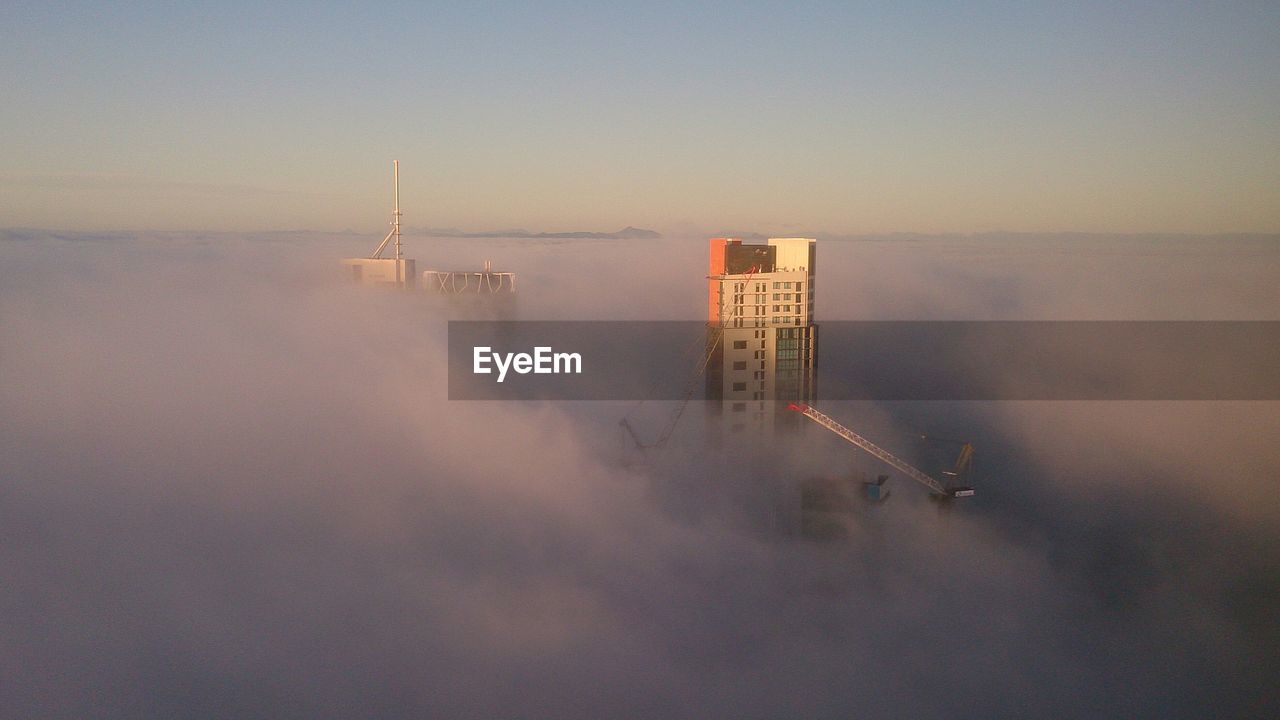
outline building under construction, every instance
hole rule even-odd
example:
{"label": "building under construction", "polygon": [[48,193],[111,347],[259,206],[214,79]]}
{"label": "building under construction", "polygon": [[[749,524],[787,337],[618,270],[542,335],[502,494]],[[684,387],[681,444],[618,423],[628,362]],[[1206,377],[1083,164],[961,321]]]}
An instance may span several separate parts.
{"label": "building under construction", "polygon": [[748,243],[732,238],[712,238],[709,242],[708,297],[708,324],[724,332],[707,365],[706,395],[712,415],[723,415],[725,428],[729,433],[773,429],[778,422],[795,425],[795,418],[777,411],[792,402],[810,403],[816,399],[817,326],[814,321],[816,262],[816,240],[809,238],[771,238],[766,244]]}
{"label": "building under construction", "polygon": [[[402,215],[399,204],[399,183],[398,160],[393,160],[393,210],[390,231],[369,257],[345,258],[341,260],[342,265],[348,269],[351,279],[356,282],[389,286],[399,288],[413,288],[416,280],[416,268],[414,259],[404,259],[402,250],[400,220]],[[392,240],[394,257],[389,258],[383,257],[383,253]]]}
{"label": "building under construction", "polygon": [[[391,229],[369,257],[345,258],[340,261],[348,269],[349,277],[355,282],[388,286],[403,289],[420,288],[427,292],[444,295],[512,296],[515,291],[515,274],[511,272],[495,271],[490,260],[486,260],[481,271],[457,270],[424,270],[419,284],[415,260],[403,257],[399,192],[398,159],[393,164],[393,205]],[[390,244],[393,249],[393,257],[382,256]]]}
{"label": "building under construction", "polygon": [[872,458],[929,489],[931,497],[944,503],[975,494],[967,482],[974,448],[965,442],[953,469],[943,472],[944,483],[815,409],[818,330],[815,318],[816,241],[808,238],[773,238],[764,243],[745,243],[735,238],[714,238],[709,241],[706,341],[694,374],[673,414],[651,442],[646,442],[631,422],[635,411],[620,420],[624,464],[649,463],[673,436],[684,410],[700,385],[705,388],[711,433],[707,439],[729,451],[720,455],[722,474],[737,481],[739,491],[755,498],[744,503],[749,506],[772,505],[770,524],[775,531],[826,541],[846,536],[852,514],[860,507],[875,506],[890,497],[890,475],[880,474],[873,481],[856,469],[849,475],[828,474],[802,479],[790,472],[775,453],[755,451],[777,440],[775,430],[802,431],[806,418],[848,442]]}
{"label": "building under construction", "polygon": [[493,295],[510,294],[515,293],[515,273],[494,271],[490,260],[485,260],[481,271],[453,270],[425,270],[422,275],[423,288],[427,291],[448,295],[481,294]]}

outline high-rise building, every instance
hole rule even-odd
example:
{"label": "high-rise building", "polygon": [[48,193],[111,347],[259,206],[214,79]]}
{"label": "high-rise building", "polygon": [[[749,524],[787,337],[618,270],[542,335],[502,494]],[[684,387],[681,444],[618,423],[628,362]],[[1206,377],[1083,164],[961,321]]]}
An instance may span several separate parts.
{"label": "high-rise building", "polygon": [[813,403],[816,393],[817,328],[814,319],[816,240],[808,238],[771,238],[765,244],[744,242],[733,238],[712,238],[709,243],[710,256],[708,278],[708,321],[715,329],[723,326],[723,335],[708,364],[706,394],[711,412],[722,416],[725,431],[732,433],[773,429],[780,423],[794,422],[796,414],[785,411],[787,402]]}

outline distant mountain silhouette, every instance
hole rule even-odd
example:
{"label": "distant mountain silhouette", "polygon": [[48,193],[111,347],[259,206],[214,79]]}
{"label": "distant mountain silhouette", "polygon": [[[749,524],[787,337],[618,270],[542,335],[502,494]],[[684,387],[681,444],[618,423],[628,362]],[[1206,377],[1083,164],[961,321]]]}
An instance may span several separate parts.
{"label": "distant mountain silhouette", "polygon": [[756,232],[734,231],[724,231],[708,236],[711,237],[718,237],[738,239],[742,240],[759,241],[767,240],[770,236]]}

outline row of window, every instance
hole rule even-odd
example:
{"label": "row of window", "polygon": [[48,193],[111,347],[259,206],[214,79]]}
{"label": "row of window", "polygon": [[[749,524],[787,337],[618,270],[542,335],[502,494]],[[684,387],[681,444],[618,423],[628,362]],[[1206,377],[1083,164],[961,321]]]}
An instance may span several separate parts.
{"label": "row of window", "polygon": [[[784,305],[774,304],[772,308],[773,313],[783,313],[787,314],[804,312],[802,305],[792,305],[790,304]],[[746,306],[740,305],[736,305],[731,310],[730,314],[737,316],[743,315],[743,311]],[[755,305],[755,314],[758,316],[765,314],[766,305]]]}
{"label": "row of window", "polygon": [[[773,284],[773,289],[785,289],[790,290],[794,289],[797,292],[803,292],[804,288],[804,281],[775,281]],[[733,289],[734,293],[746,292],[746,282],[734,282]],[[767,291],[767,283],[758,281],[755,285],[755,291],[763,293]]]}
{"label": "row of window", "polygon": [[738,328],[749,327],[762,327],[770,324],[775,325],[780,324],[802,326],[805,324],[801,316],[796,316],[792,319],[780,315],[769,318],[769,316],[757,317],[746,323],[741,317],[732,319],[732,322],[726,324],[726,327]]}
{"label": "row of window", "polygon": [[[766,344],[765,339],[767,333],[771,332],[776,336],[775,347],[780,350],[782,349],[799,348],[800,340],[805,337],[804,330],[800,328],[778,328],[773,330],[761,329],[753,330],[752,338],[760,340],[759,348],[764,348]],[[734,340],[732,348],[736,350],[744,350],[748,348],[748,340]],[[756,352],[752,355],[758,359],[764,357],[763,349]]]}
{"label": "row of window", "polygon": [[[773,292],[772,295],[772,301],[790,301],[798,304],[804,302],[804,293]],[[736,292],[732,294],[732,303],[738,305],[747,304],[746,294]],[[756,304],[764,303],[767,293],[757,293],[753,299]]]}

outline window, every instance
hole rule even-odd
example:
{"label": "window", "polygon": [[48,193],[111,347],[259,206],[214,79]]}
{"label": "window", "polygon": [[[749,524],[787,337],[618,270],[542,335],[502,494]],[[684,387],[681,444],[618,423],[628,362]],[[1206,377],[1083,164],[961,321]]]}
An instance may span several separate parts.
{"label": "window", "polygon": [[782,284],[779,282],[775,281],[773,284],[773,288],[776,289],[780,289]]}
{"label": "window", "polygon": [[773,293],[773,295],[772,299],[775,301],[779,301],[781,298],[781,294],[779,293]]}
{"label": "window", "polygon": [[796,282],[795,285],[795,289],[798,293],[799,292],[803,291],[803,287],[804,283],[802,282]]}
{"label": "window", "polygon": [[732,412],[744,412],[746,409],[746,402],[737,402],[732,404]]}
{"label": "window", "polygon": [[780,311],[780,305],[773,305],[773,312],[777,313],[778,312]]}
{"label": "window", "polygon": [[732,384],[732,391],[746,391],[746,382],[736,382]]}
{"label": "window", "polygon": [[733,343],[733,349],[737,350],[738,349],[746,349],[747,345],[747,340],[735,340]]}
{"label": "window", "polygon": [[733,370],[746,370],[746,361],[734,361],[733,366]]}
{"label": "window", "polygon": [[797,303],[801,303],[802,301],[802,297],[800,293],[796,293],[794,296],[794,302]]}

